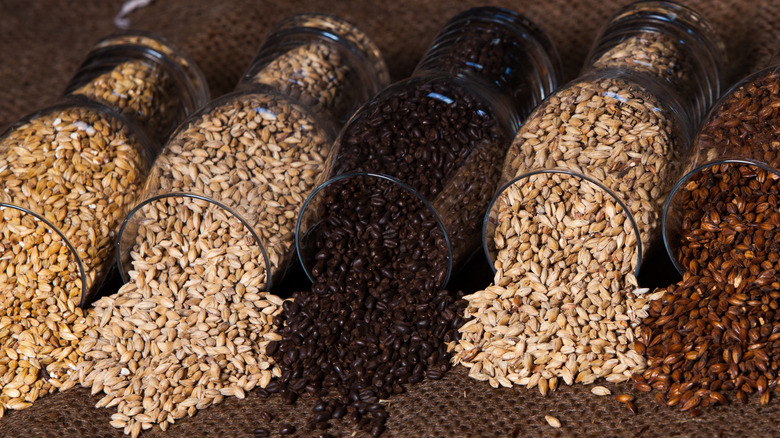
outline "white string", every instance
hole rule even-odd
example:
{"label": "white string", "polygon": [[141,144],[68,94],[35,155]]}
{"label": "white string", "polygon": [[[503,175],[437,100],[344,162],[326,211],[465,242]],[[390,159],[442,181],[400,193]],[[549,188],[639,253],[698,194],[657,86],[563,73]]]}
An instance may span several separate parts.
{"label": "white string", "polygon": [[130,26],[130,21],[127,17],[130,13],[137,9],[145,7],[152,3],[155,0],[127,0],[122,6],[118,14],[114,17],[114,22],[117,27],[121,29],[128,29]]}

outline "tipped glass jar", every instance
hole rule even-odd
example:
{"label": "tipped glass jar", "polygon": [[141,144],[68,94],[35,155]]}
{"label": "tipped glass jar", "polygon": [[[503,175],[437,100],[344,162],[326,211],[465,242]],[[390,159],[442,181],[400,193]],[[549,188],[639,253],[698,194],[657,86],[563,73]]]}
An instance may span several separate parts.
{"label": "tipped glass jar", "polygon": [[[107,38],[98,43],[77,72],[60,103],[24,118],[10,127],[0,138],[0,180],[4,188],[0,195],[3,222],[0,231],[3,237],[0,285],[6,297],[44,298],[49,294],[69,304],[85,306],[100,286],[111,264],[115,233],[141,187],[159,147],[160,131],[154,122],[167,119],[171,125],[208,99],[202,74],[186,56],[165,40],[148,34],[125,34]],[[142,84],[136,89],[127,84]]]}
{"label": "tipped glass jar", "polygon": [[210,279],[233,277],[245,287],[260,290],[272,289],[283,277],[294,255],[294,226],[301,205],[325,167],[325,159],[341,121],[385,84],[388,72],[377,48],[365,34],[343,19],[324,14],[304,14],[291,17],[274,28],[234,92],[212,102],[185,121],[174,133],[156,162],[141,196],[142,200],[125,219],[117,242],[120,271],[125,281],[137,274],[154,277],[155,270],[168,269],[170,263],[178,264],[190,274]]}
{"label": "tipped glass jar", "polygon": [[520,129],[505,160],[501,187],[485,218],[483,241],[487,255],[497,273],[497,284],[504,277],[530,276],[548,288],[564,287],[592,292],[603,289],[614,293],[628,286],[637,286],[636,277],[645,255],[654,248],[660,229],[661,207],[687,155],[692,124],[719,93],[723,50],[708,23],[694,11],[674,3],[650,1],[626,6],[609,22],[595,46],[581,76],[560,89],[537,108]]}
{"label": "tipped glass jar", "polygon": [[[525,111],[539,103],[558,84],[559,60],[548,38],[524,17],[505,9],[487,7],[468,10],[452,18],[442,29],[410,78],[390,86],[366,103],[344,127],[334,145],[322,183],[307,199],[296,227],[296,245],[304,269],[311,279],[326,279],[364,285],[417,281],[418,286],[432,291],[445,285],[450,275],[479,247],[479,223],[498,181],[501,161]],[[350,260],[351,266],[341,266],[338,260]],[[331,257],[336,251],[343,255]]]}
{"label": "tipped glass jar", "polygon": [[664,242],[669,255],[680,273],[709,276],[738,289],[747,285],[769,286],[775,290],[779,287],[777,276],[780,245],[780,216],[778,202],[780,195],[780,140],[776,128],[780,122],[780,65],[776,64],[745,78],[733,87],[717,102],[694,139],[693,151],[684,169],[686,173],[675,185],[664,208]]}

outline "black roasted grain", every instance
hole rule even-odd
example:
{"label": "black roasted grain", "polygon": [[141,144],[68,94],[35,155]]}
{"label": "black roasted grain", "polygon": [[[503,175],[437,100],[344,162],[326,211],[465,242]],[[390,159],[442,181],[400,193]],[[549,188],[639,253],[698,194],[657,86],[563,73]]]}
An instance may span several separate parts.
{"label": "black roasted grain", "polygon": [[321,398],[313,410],[313,421],[320,423],[346,417],[374,436],[382,434],[388,414],[381,400],[404,391],[403,384],[421,382],[425,377],[440,378],[450,367],[445,342],[456,340],[461,308],[453,293],[439,289],[441,270],[436,269],[444,260],[446,253],[441,232],[430,219],[429,212],[418,199],[388,182],[371,178],[325,193],[341,201],[348,207],[330,213],[319,229],[321,247],[313,272],[315,279],[312,291],[294,293],[294,302],[284,303],[282,341],[271,346],[268,351],[282,367],[282,399],[289,401],[304,393],[310,393]]}
{"label": "black roasted grain", "polygon": [[[444,233],[432,210],[411,192],[397,184],[381,178],[360,176],[337,181],[322,189],[313,207],[320,219],[305,238],[314,255],[312,291],[293,293],[294,302],[284,304],[280,342],[272,344],[267,351],[283,369],[279,387],[265,388],[269,394],[279,390],[284,401],[292,403],[306,393],[319,398],[310,420],[319,424],[344,417],[375,437],[383,434],[388,415],[384,400],[404,391],[404,385],[443,377],[450,367],[446,343],[456,340],[464,304],[457,295],[441,289],[446,278],[449,256]],[[502,160],[513,131],[494,114],[494,108],[465,81],[441,76],[413,80],[382,94],[367,105],[349,124],[335,146],[335,174],[362,172],[384,174],[402,181],[436,206],[437,211],[448,213],[442,218],[457,258],[476,249],[481,218],[496,188]]]}

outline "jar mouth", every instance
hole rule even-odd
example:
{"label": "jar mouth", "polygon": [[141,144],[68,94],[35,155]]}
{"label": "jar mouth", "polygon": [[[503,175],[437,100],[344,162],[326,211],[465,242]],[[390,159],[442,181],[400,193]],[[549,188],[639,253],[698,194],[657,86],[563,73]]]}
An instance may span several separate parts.
{"label": "jar mouth", "polygon": [[[780,176],[780,170],[772,167],[763,162],[747,158],[735,159],[722,159],[706,163],[695,168],[683,176],[675,185],[669,194],[664,205],[662,221],[662,231],[664,246],[670,259],[680,275],[684,275],[686,271],[678,260],[677,251],[682,233],[679,227],[682,222],[675,217],[671,211],[681,211],[673,205],[681,193],[683,188],[690,179],[699,173],[711,167],[727,164],[733,164],[739,166],[744,166],[757,167],[770,173]],[[677,227],[670,223],[673,220]]]}
{"label": "jar mouth", "polygon": [[87,278],[86,271],[83,263],[76,250],[67,237],[54,225],[48,220],[39,214],[28,209],[17,205],[1,202],[0,203],[0,209],[9,208],[19,211],[24,214],[28,214],[32,216],[37,220],[42,222],[47,230],[52,231],[60,237],[75,261],[79,271],[79,276],[81,280],[81,291],[79,307],[85,308],[89,298],[86,292]]}
{"label": "jar mouth", "polygon": [[712,51],[716,54],[720,60],[725,61],[726,55],[725,45],[709,21],[704,18],[700,13],[689,7],[676,2],[661,0],[640,0],[628,5],[610,20],[610,24],[628,19],[634,19],[640,12],[643,18],[654,18],[659,21],[674,23],[689,32],[695,28],[705,33],[705,42]]}
{"label": "jar mouth", "polygon": [[636,263],[633,272],[634,276],[638,276],[643,260],[643,245],[641,240],[638,226],[635,219],[625,203],[610,189],[595,179],[586,175],[566,169],[542,169],[524,173],[514,178],[501,187],[489,205],[483,220],[482,233],[483,251],[488,260],[492,272],[496,273],[495,262],[497,254],[493,245],[493,238],[497,225],[497,214],[492,214],[507,190],[521,181],[542,174],[562,174],[589,182],[612,198],[622,209],[632,228],[636,241],[637,250],[636,255]]}
{"label": "jar mouth", "polygon": [[366,172],[350,172],[333,177],[316,187],[306,199],[301,207],[296,226],[295,235],[296,252],[304,271],[311,282],[315,281],[311,268],[308,264],[312,258],[306,253],[306,246],[304,240],[310,229],[314,228],[317,224],[304,224],[311,209],[310,205],[321,191],[327,187],[345,180],[355,178],[373,178],[387,181],[415,196],[432,215],[443,234],[446,246],[447,262],[446,273],[442,282],[439,286],[441,290],[447,285],[452,275],[453,265],[453,251],[450,237],[441,218],[432,205],[417,191],[397,178],[383,174]]}
{"label": "jar mouth", "polygon": [[[123,283],[127,283],[130,279],[128,273],[131,269],[131,263],[129,259],[129,254],[135,244],[140,220],[144,218],[141,211],[144,207],[157,201],[169,198],[188,198],[208,202],[220,208],[230,215],[238,219],[249,232],[261,251],[266,272],[266,282],[265,289],[270,291],[276,276],[272,270],[266,247],[254,229],[243,217],[230,207],[220,202],[205,196],[191,193],[179,192],[174,192],[155,196],[145,200],[135,206],[125,218],[120,228],[116,243],[116,256],[117,266]],[[284,265],[278,268],[283,269]],[[137,217],[137,213],[142,217]]]}

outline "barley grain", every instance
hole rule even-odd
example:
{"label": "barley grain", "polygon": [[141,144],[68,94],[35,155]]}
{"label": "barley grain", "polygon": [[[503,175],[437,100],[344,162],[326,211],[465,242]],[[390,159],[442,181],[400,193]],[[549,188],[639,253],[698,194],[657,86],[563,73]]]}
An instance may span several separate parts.
{"label": "barley grain", "polygon": [[162,140],[183,114],[178,109],[180,104],[177,87],[170,73],[157,63],[146,60],[130,60],[119,64],[112,69],[93,78],[87,83],[73,90],[70,94],[84,96],[92,100],[105,104],[142,123],[158,140]]}
{"label": "barley grain", "polygon": [[[185,197],[167,197],[144,205],[146,215],[155,219],[140,223],[135,249],[131,253],[133,264],[144,268],[129,271],[130,281],[115,294],[98,300],[87,317],[86,334],[78,348],[90,360],[80,363],[70,374],[72,381],[106,394],[97,404],[111,406],[114,400],[119,411],[113,425],[131,433],[159,424],[162,429],[177,419],[223,401],[223,396],[246,397],[246,392],[257,386],[265,387],[280,371],[264,351],[273,338],[274,318],[281,313],[281,300],[262,291],[264,282],[261,252],[245,225],[217,205],[203,200]],[[173,245],[172,233],[181,233],[180,245]],[[192,261],[177,256],[191,251],[195,255]]]}
{"label": "barley grain", "polygon": [[[655,235],[659,222],[662,204],[669,189],[669,180],[676,174],[681,146],[676,119],[661,104],[658,100],[641,87],[621,79],[604,79],[597,81],[585,81],[573,84],[553,95],[546,104],[537,109],[522,126],[507,156],[502,177],[506,182],[535,169],[557,169],[589,176],[610,190],[623,201],[627,208],[622,215],[630,214],[638,226],[639,236],[633,236],[647,247]],[[599,227],[592,223],[572,221],[566,227],[580,226]],[[625,261],[636,267],[636,254],[630,253]],[[611,198],[607,193],[601,193],[600,198]],[[611,214],[610,206],[604,206],[605,212]],[[535,194],[526,195],[533,199]]]}
{"label": "barley grain", "polygon": [[254,76],[253,82],[270,85],[313,109],[317,113],[325,112],[334,120],[339,120],[351,113],[354,108],[343,108],[354,104],[354,100],[342,91],[349,89],[349,80],[356,80],[355,73],[346,62],[343,55],[335,45],[315,42],[299,46],[277,57]]}
{"label": "barley grain", "polygon": [[550,415],[545,415],[545,419],[549,425],[553,427],[554,428],[560,428],[561,424],[559,420],[555,417]]}
{"label": "barley grain", "polygon": [[[63,234],[73,246],[86,275],[83,288],[86,293],[104,271],[107,260],[112,256],[114,233],[139,189],[147,170],[146,158],[143,154],[143,147],[120,120],[101,111],[84,107],[71,107],[48,111],[15,128],[0,141],[0,148],[6,151],[0,158],[0,180],[5,188],[0,193],[0,202],[22,207],[45,218]],[[58,249],[41,248],[38,253],[30,253],[28,249],[23,260],[34,264],[36,258],[44,257],[53,258]],[[25,233],[31,231],[17,223],[5,222],[9,233]],[[23,279],[19,286],[27,285]],[[25,271],[20,265],[17,270]],[[40,282],[45,289],[45,282]]]}
{"label": "barley grain", "polygon": [[625,39],[620,43],[612,47],[600,56],[593,65],[596,68],[620,68],[649,73],[668,83],[684,94],[692,93],[691,89],[686,89],[692,79],[692,63],[686,59],[687,54],[685,45],[671,35],[655,32],[641,32]]}
{"label": "barley grain", "polygon": [[599,396],[606,396],[611,395],[611,391],[607,388],[603,386],[593,386],[595,387],[591,388],[591,393],[592,393]]}

